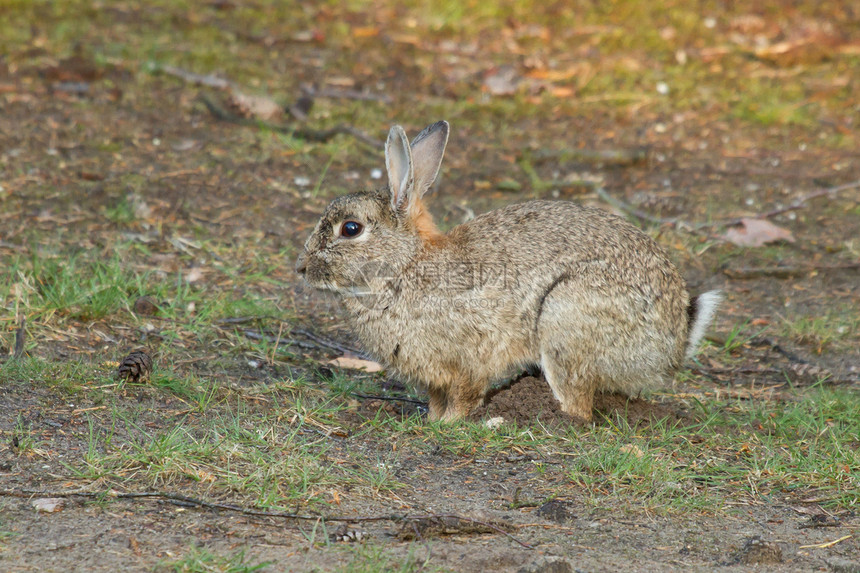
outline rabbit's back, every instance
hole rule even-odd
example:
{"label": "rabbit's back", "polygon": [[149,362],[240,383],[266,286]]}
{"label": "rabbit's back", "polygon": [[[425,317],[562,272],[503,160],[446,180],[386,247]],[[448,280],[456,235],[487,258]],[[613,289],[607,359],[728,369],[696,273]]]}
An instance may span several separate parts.
{"label": "rabbit's back", "polygon": [[514,265],[523,270],[545,268],[547,264],[558,265],[603,260],[613,267],[607,279],[636,279],[629,275],[633,268],[664,268],[682,280],[662,249],[647,235],[623,219],[601,209],[562,201],[531,201],[491,211],[453,229],[448,236],[459,258],[470,259],[483,258]]}

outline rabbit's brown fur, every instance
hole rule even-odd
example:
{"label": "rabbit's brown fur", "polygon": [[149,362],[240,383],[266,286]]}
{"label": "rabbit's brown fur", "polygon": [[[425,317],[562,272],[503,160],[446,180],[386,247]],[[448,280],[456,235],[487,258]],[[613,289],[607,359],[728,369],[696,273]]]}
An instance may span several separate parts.
{"label": "rabbit's brown fur", "polygon": [[[401,128],[393,127],[385,150],[391,188],[343,196],[330,203],[300,256],[296,267],[312,286],[339,291],[365,349],[398,375],[429,390],[431,418],[451,420],[466,416],[482,400],[493,381],[504,379],[531,366],[539,365],[566,413],[589,421],[596,391],[615,391],[630,394],[668,382],[699,340],[688,337],[691,324],[700,338],[719,300],[717,293],[706,293],[693,308],[682,277],[660,247],[647,235],[620,218],[599,209],[567,202],[533,201],[492,211],[441,235],[420,198],[436,177],[449,127],[441,121],[427,128],[409,145]],[[363,231],[351,239],[342,233],[345,221],[359,222]]]}

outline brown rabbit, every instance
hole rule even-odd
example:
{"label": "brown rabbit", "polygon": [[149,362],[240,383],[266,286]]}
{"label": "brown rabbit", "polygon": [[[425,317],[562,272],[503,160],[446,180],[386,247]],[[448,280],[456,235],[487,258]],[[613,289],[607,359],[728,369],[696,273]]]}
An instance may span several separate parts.
{"label": "brown rabbit", "polygon": [[456,420],[480,404],[491,384],[538,365],[566,413],[590,421],[595,391],[631,393],[670,382],[684,359],[693,355],[722,297],[714,290],[691,300],[681,275],[655,241],[625,220],[599,209],[561,201],[530,201],[486,213],[443,234],[436,227],[421,199],[438,174],[449,134],[449,125],[441,120],[422,131],[410,145],[402,127],[391,127],[385,150],[389,188],[360,192],[337,198],[328,206],[299,256],[296,268],[311,286],[341,293],[359,338],[369,352],[397,375],[428,390],[431,419]]}

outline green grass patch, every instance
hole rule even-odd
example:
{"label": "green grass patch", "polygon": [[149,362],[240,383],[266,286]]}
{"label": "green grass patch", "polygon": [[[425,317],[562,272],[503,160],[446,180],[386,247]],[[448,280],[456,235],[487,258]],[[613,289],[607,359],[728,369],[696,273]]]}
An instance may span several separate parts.
{"label": "green grass patch", "polygon": [[611,500],[626,499],[653,509],[675,511],[708,511],[727,503],[742,503],[752,500],[776,501],[789,496],[815,493],[822,503],[835,507],[852,508],[860,504],[860,484],[855,468],[860,467],[860,421],[856,416],[860,403],[860,396],[850,391],[822,388],[798,395],[788,403],[765,401],[700,402],[702,422],[687,426],[658,423],[640,431],[620,425],[573,432],[563,454],[572,458],[568,471],[569,478],[588,493],[594,503],[605,503]]}
{"label": "green grass patch", "polygon": [[157,565],[155,570],[161,572],[171,571],[177,573],[251,573],[265,570],[275,563],[274,561],[253,562],[247,558],[245,549],[241,549],[226,555],[219,554],[209,550],[204,547],[192,546],[184,556],[175,560],[164,560]]}
{"label": "green grass patch", "polygon": [[365,543],[351,550],[352,555],[347,563],[339,570],[345,573],[374,573],[382,571],[395,573],[432,572],[443,571],[438,567],[430,566],[430,553],[424,558],[419,557],[421,553],[425,553],[423,545],[411,544],[409,552],[405,556],[387,549],[378,543]]}
{"label": "green grass patch", "polygon": [[840,345],[856,339],[860,330],[860,313],[855,307],[851,307],[826,309],[824,316],[813,316],[796,314],[790,318],[781,316],[780,334],[792,340],[797,343],[811,347],[819,354],[828,349],[833,345]]}

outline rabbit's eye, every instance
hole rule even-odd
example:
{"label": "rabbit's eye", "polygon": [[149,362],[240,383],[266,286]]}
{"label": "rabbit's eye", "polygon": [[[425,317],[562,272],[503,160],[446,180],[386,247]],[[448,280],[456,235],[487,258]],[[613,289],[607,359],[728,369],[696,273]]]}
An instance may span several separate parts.
{"label": "rabbit's eye", "polygon": [[341,229],[340,235],[348,238],[352,238],[357,236],[361,233],[363,229],[363,225],[355,221],[347,221],[342,224]]}

